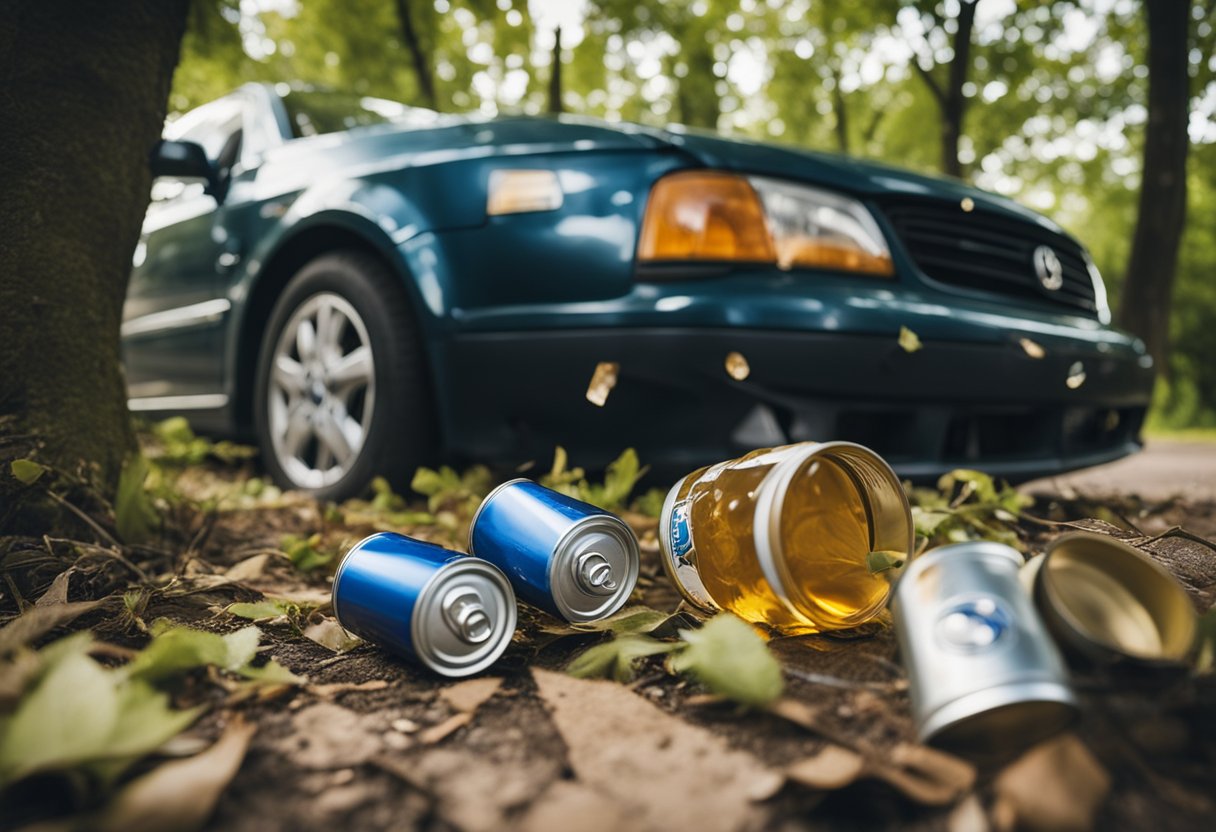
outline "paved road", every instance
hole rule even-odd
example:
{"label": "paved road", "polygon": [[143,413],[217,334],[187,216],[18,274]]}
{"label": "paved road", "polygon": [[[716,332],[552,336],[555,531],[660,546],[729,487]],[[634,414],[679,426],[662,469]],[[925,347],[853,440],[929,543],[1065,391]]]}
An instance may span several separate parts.
{"label": "paved road", "polygon": [[1180,494],[1193,501],[1216,501],[1216,442],[1203,442],[1157,439],[1148,441],[1145,451],[1120,461],[1053,478],[1028,483],[1021,487],[1027,491],[1057,490],[1069,487],[1083,494],[1096,496],[1114,494],[1136,495],[1151,500],[1163,500]]}

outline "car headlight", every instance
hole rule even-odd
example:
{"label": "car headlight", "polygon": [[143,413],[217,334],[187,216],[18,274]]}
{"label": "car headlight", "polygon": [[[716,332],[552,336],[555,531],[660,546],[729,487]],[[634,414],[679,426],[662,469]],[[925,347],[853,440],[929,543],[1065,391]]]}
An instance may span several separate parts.
{"label": "car headlight", "polygon": [[726,261],[775,264],[781,268],[815,268],[891,277],[895,270],[887,243],[872,215],[859,201],[832,192],[764,177],[750,177],[714,171],[687,171],[665,176],[653,186],[644,216],[638,251],[639,262],[662,263]]}
{"label": "car headlight", "polygon": [[1104,281],[1097,267],[1089,253],[1085,251],[1085,261],[1088,273],[1092,282],[1095,300],[1095,305],[1099,321],[1103,324],[1111,324],[1112,316]]}

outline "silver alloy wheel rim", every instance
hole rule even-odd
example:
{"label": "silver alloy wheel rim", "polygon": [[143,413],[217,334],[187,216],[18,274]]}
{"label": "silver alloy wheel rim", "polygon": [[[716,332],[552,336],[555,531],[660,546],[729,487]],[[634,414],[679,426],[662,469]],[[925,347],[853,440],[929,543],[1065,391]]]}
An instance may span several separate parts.
{"label": "silver alloy wheel rim", "polygon": [[358,458],[371,425],[374,408],[375,378],[374,355],[366,326],[351,304],[338,294],[323,292],[308,297],[292,314],[277,339],[267,391],[269,430],[276,460],[290,481],[299,488],[318,489],[334,484],[345,476]]}

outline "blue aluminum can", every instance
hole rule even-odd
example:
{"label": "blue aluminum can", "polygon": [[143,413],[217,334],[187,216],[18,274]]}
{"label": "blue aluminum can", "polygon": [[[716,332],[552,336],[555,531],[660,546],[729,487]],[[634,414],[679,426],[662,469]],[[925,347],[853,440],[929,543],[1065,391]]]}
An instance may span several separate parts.
{"label": "blue aluminum can", "polygon": [[508,579],[493,564],[398,534],[385,532],[370,535],[347,552],[335,573],[331,601],[338,623],[352,633],[414,659],[443,676],[456,677],[471,675],[487,668],[506,650],[515,630],[518,608]]}
{"label": "blue aluminum can", "polygon": [[523,478],[500,484],[485,498],[475,515],[470,530],[469,553],[492,563],[506,573],[520,599],[572,623],[595,621],[611,615],[624,605],[636,584],[639,567],[638,541],[630,527],[617,516]]}

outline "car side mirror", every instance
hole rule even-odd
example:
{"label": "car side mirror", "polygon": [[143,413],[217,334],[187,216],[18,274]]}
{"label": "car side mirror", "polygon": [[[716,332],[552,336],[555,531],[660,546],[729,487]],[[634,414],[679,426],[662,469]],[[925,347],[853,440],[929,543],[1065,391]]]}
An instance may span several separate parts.
{"label": "car side mirror", "polygon": [[202,146],[195,142],[161,140],[153,149],[150,160],[150,168],[154,177],[197,178],[203,179],[207,182],[206,193],[214,195],[218,193],[219,179],[218,172],[208,158]]}

